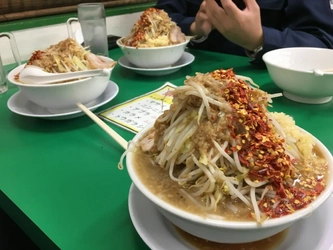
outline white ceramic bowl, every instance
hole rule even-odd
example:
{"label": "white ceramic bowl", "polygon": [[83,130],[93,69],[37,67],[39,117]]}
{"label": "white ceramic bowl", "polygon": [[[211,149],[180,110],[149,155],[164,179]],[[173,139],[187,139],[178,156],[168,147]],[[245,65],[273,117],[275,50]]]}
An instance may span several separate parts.
{"label": "white ceramic bowl", "polygon": [[[40,106],[47,108],[49,112],[54,113],[70,112],[77,109],[76,104],[78,102],[85,104],[85,105],[93,101],[101,95],[105,90],[108,84],[111,74],[113,68],[110,68],[108,75],[104,76],[89,77],[64,83],[40,85],[26,84],[21,83],[14,80],[14,76],[20,72],[24,68],[25,64],[17,67],[8,73],[7,79],[13,84],[17,86],[22,94],[30,101]],[[112,59],[105,57],[102,58],[105,60],[113,61]]]}
{"label": "white ceramic bowl", "polygon": [[317,69],[323,70],[328,69],[333,69],[333,50],[329,49],[304,47],[294,47],[292,48],[287,48],[279,49],[268,52],[263,55],[263,60],[274,83],[283,90],[284,96],[292,100],[303,103],[318,104],[329,102],[332,98],[333,94],[333,72],[329,73],[324,72],[324,75],[319,75],[315,74],[314,70]]}
{"label": "white ceramic bowl", "polygon": [[127,46],[123,45],[122,41],[123,37],[117,40],[117,44],[120,48],[128,60],[134,65],[141,68],[160,68],[169,67],[180,59],[183,54],[188,43],[189,39],[188,38],[185,42],[174,45],[158,47],[140,48],[133,47],[131,46]]}
{"label": "white ceramic bowl", "polygon": [[[200,238],[222,243],[239,243],[250,242],[263,239],[271,236],[282,231],[298,220],[308,216],[323,203],[332,194],[333,188],[333,158],[329,151],[320,141],[315,138],[316,144],[328,161],[329,171],[330,175],[328,180],[328,184],[325,190],[306,208],[296,211],[295,213],[278,218],[270,219],[259,225],[255,222],[228,221],[224,220],[206,218],[184,211],[169,204],[154,194],[142,183],[133,166],[134,152],[129,150],[126,159],[127,170],[131,179],[137,188],[150,200],[154,203],[162,214],[175,225],[185,231]],[[144,135],[151,126],[150,126],[140,131],[131,141],[135,142]],[[131,142],[130,147],[134,147]]]}

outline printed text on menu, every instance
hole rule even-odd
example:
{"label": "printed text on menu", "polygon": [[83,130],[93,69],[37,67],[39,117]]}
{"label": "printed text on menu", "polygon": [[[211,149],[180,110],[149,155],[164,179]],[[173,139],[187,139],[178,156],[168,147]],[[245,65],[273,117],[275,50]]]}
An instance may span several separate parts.
{"label": "printed text on menu", "polygon": [[108,109],[99,113],[100,117],[132,132],[136,133],[146,126],[154,122],[165,110],[169,109],[172,102],[172,92],[176,87],[176,86],[168,82],[161,87],[153,91]]}

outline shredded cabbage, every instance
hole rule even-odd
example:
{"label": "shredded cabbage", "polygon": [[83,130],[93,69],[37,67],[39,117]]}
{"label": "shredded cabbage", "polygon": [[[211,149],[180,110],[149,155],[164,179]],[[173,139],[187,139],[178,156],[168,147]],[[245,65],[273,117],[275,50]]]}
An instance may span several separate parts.
{"label": "shredded cabbage", "polygon": [[62,41],[57,44],[52,45],[48,48],[44,50],[38,50],[33,53],[31,57],[27,63],[27,65],[34,65],[43,68],[45,72],[56,73],[61,73],[79,71],[87,70],[92,69],[96,69],[111,68],[117,63],[113,61],[107,61],[100,57],[95,55],[85,48],[81,46],[78,42],[71,38],[67,39]]}

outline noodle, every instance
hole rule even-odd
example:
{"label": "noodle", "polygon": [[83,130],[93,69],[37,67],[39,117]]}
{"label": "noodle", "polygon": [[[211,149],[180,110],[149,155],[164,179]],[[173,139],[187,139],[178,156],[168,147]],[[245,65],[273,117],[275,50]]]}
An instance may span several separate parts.
{"label": "noodle", "polygon": [[58,44],[52,45],[48,48],[44,50],[38,50],[34,52],[27,63],[27,65],[32,65],[40,67],[45,71],[51,73],[61,73],[79,71],[87,70],[92,69],[97,69],[110,68],[114,66],[117,62],[105,62],[102,58],[95,55],[88,50],[84,48],[73,39],[69,38],[59,42]]}
{"label": "noodle", "polygon": [[140,17],[140,18],[133,26],[129,35],[122,39],[123,45],[143,48],[150,47],[157,47],[166,46],[181,43],[187,41],[185,36],[175,22],[173,22],[166,12],[162,10],[154,8],[148,8]]}
{"label": "noodle", "polygon": [[[271,100],[272,95],[258,89],[250,78],[235,75],[233,71],[229,70],[217,70],[206,74],[198,73],[192,77],[187,77],[183,86],[176,89],[173,94],[173,103],[168,111],[164,112],[156,121],[153,128],[150,132],[154,132],[154,145],[143,153],[152,157],[157,165],[168,172],[171,179],[178,184],[184,197],[201,207],[205,207],[205,211],[215,211],[221,204],[233,211],[241,210],[229,201],[236,200],[246,205],[253,219],[259,223],[268,218],[278,217],[291,213],[308,205],[325,189],[325,181],[323,177],[327,172],[327,161],[313,153],[314,144],[308,141],[312,138],[298,131],[291,117],[277,113],[270,113],[267,108]],[[304,156],[304,152],[311,152],[311,155]]]}

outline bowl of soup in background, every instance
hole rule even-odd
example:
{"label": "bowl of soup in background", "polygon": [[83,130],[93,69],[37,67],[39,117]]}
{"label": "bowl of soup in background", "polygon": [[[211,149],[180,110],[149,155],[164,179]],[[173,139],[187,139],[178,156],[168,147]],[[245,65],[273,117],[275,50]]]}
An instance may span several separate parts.
{"label": "bowl of soup in background", "polygon": [[135,66],[141,68],[159,68],[170,67],[180,59],[183,54],[188,43],[189,39],[184,42],[172,45],[156,47],[136,47],[124,45],[122,41],[125,38],[121,38],[117,40],[117,44],[122,51],[124,55],[129,61],[131,63]]}
{"label": "bowl of soup in background", "polygon": [[[333,94],[333,49],[302,47],[292,47],[273,50],[268,52],[263,55],[263,60],[265,63],[270,76],[275,84],[282,89],[285,97],[291,100],[298,102],[312,104],[321,104],[331,101]],[[314,70],[319,69],[319,74]],[[331,72],[325,72],[325,70],[331,70]]]}
{"label": "bowl of soup in background", "polygon": [[[162,191],[154,194],[153,187],[161,184],[155,174],[161,174],[162,169],[154,168],[150,168],[149,173],[144,179],[141,174],[144,170],[138,168],[151,163],[148,161],[143,161],[139,164],[143,157],[138,154],[137,142],[142,139],[152,126],[152,125],[140,131],[132,140],[126,158],[126,162],[127,170],[131,179],[135,185],[149,200],[153,202],[161,213],[171,222],[176,226],[188,233],[203,239],[215,242],[224,243],[241,243],[257,241],[274,235],[286,229],[296,221],[311,215],[314,210],[321,206],[332,193],[333,189],[333,158],[329,151],[318,139],[314,138],[316,146],[323,156],[327,161],[329,173],[327,180],[327,185],[324,191],[311,203],[306,207],[288,215],[277,218],[272,218],[260,223],[253,221],[244,221],[209,217],[193,213],[196,209],[191,206],[192,211],[190,212],[180,208],[166,201],[161,196]],[[163,179],[167,178],[162,176]]]}
{"label": "bowl of soup in background", "polygon": [[[85,105],[93,101],[101,95],[105,90],[108,84],[113,68],[113,67],[109,69],[109,75],[90,77],[59,83],[41,85],[25,84],[17,81],[15,76],[21,72],[25,65],[25,63],[13,69],[7,76],[8,81],[17,86],[22,94],[30,101],[42,107],[47,108],[49,112],[54,113],[72,112],[73,110],[77,110],[76,103],[80,102]],[[102,57],[103,60],[112,62],[113,60],[107,57]]]}

